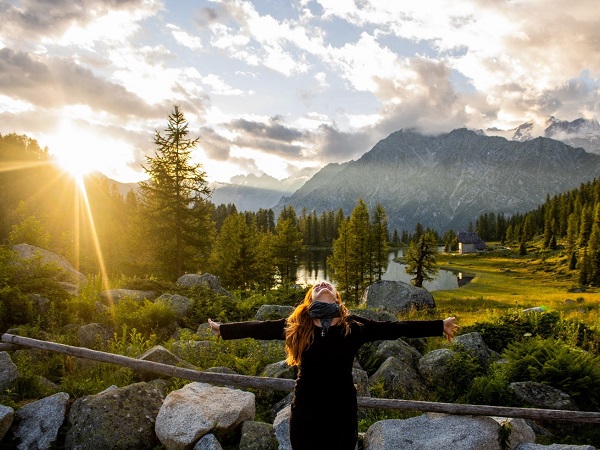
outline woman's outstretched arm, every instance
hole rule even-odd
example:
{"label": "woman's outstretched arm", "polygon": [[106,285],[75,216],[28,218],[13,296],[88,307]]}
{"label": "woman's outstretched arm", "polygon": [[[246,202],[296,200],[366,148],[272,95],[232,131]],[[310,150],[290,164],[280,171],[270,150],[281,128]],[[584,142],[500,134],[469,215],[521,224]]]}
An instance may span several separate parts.
{"label": "woman's outstretched arm", "polygon": [[228,323],[218,323],[208,319],[209,326],[216,336],[220,336],[225,340],[231,339],[250,338],[265,340],[270,340],[285,339],[285,330],[286,319],[259,321],[252,321]]}

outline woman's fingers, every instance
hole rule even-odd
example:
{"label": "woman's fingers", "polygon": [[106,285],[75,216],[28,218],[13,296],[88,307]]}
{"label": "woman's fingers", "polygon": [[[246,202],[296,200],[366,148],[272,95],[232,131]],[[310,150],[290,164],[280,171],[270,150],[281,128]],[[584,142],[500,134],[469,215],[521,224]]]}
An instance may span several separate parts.
{"label": "woman's fingers", "polygon": [[209,318],[208,321],[208,323],[212,331],[214,332],[216,336],[220,336],[220,324],[213,321]]}

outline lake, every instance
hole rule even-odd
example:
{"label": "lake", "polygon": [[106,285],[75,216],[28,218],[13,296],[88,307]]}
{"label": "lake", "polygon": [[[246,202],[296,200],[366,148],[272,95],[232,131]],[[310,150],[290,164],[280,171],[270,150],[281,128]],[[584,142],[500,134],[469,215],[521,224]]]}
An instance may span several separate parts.
{"label": "lake", "polygon": [[[327,263],[327,258],[332,252],[319,250],[317,251],[309,251],[303,259],[297,272],[298,280],[296,282],[302,285],[310,285],[320,281],[332,281],[329,275]],[[425,282],[424,286],[428,291],[457,289],[470,281],[473,277],[463,273],[446,270],[439,270],[436,278],[430,282]],[[410,284],[411,276],[405,272],[406,265],[395,262],[394,259],[403,255],[403,250],[394,250],[389,252],[388,257],[389,262],[388,267],[382,278],[383,280],[400,281]]]}

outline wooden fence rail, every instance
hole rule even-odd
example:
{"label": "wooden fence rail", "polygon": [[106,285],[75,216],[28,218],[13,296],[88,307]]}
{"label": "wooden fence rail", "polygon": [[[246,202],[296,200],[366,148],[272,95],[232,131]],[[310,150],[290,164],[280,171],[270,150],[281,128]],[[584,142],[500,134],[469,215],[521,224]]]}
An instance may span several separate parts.
{"label": "wooden fence rail", "polygon": [[[206,383],[244,388],[250,388],[276,390],[290,392],[294,386],[294,380],[285,379],[205,372],[148,361],[128,357],[89,349],[33,339],[4,333],[1,340],[5,343],[0,350],[12,350],[22,347],[28,347],[51,351],[126,367],[139,371],[150,372],[165,376],[174,377]],[[371,408],[405,410],[442,413],[460,415],[479,415],[542,420],[554,420],[574,422],[600,423],[600,412],[569,411],[533,408],[520,408],[480,405],[461,404],[363,397],[358,397],[358,403],[360,407]]]}

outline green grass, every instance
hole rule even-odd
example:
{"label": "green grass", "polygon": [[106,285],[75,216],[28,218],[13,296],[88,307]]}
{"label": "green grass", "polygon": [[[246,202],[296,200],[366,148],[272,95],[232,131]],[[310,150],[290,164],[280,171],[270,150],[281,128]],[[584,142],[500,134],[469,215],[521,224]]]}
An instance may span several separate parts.
{"label": "green grass", "polygon": [[528,255],[520,256],[515,252],[492,251],[479,254],[462,255],[456,254],[439,254],[438,263],[440,268],[469,274],[475,276],[471,282],[458,289],[432,292],[439,312],[449,315],[455,315],[464,326],[486,320],[513,308],[522,309],[544,305],[550,310],[561,312],[565,317],[576,318],[591,326],[596,327],[599,319],[600,290],[596,287],[587,287],[581,292],[577,290],[577,272],[567,270],[565,251],[547,252],[543,253],[530,251]]}

